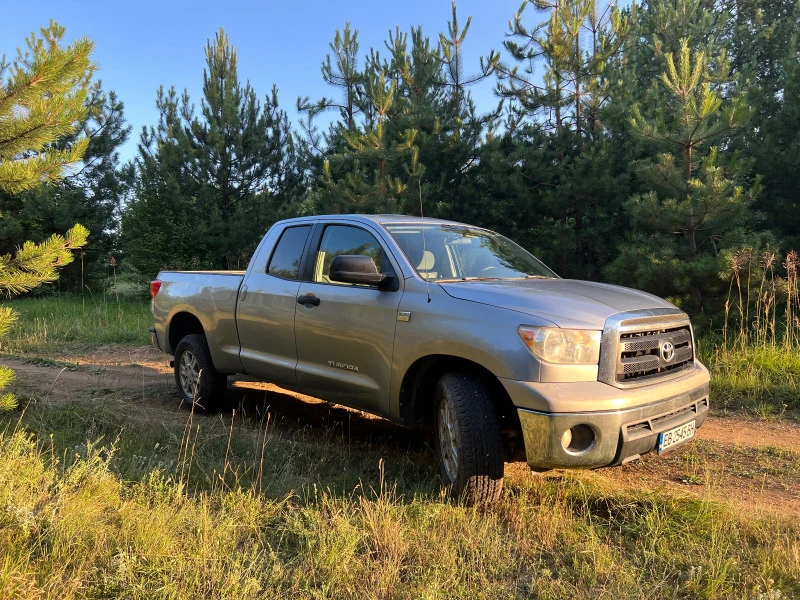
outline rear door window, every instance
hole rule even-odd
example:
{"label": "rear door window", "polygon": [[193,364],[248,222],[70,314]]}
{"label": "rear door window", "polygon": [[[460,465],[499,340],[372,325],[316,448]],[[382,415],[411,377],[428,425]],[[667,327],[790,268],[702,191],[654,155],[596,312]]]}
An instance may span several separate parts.
{"label": "rear door window", "polygon": [[306,242],[312,226],[288,227],[282,234],[270,259],[267,270],[268,274],[287,280],[298,280],[302,255]]}

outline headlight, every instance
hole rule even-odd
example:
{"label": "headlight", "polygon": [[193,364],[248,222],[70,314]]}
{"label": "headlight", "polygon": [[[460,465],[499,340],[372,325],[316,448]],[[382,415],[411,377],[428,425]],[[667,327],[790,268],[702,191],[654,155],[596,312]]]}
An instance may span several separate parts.
{"label": "headlight", "polygon": [[519,327],[519,334],[531,352],[540,359],[549,363],[562,364],[596,365],[599,361],[601,331],[587,330],[574,330],[546,327],[524,327]]}

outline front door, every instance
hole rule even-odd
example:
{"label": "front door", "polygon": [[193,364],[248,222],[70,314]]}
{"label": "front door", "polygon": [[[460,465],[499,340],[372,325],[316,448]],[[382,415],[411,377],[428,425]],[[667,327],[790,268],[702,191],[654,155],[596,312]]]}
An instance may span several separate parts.
{"label": "front door", "polygon": [[400,272],[376,237],[368,229],[354,225],[329,224],[323,229],[318,247],[312,249],[313,275],[300,285],[295,322],[298,359],[297,378],[299,388],[308,394],[346,405],[381,414],[388,413],[393,345],[398,307],[402,293],[402,282],[397,278],[394,290],[380,290],[374,286],[347,284],[329,281],[330,264],[335,256],[360,254],[372,257],[380,272],[396,274]]}

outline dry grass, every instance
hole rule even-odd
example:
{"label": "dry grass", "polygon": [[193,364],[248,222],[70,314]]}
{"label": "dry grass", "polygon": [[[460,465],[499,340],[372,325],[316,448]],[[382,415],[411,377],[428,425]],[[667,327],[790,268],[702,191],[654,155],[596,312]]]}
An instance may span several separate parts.
{"label": "dry grass", "polygon": [[598,474],[574,472],[544,477],[513,469],[501,502],[484,511],[445,502],[424,444],[400,450],[394,442],[340,443],[341,431],[315,432],[272,427],[266,420],[187,416],[185,425],[132,418],[112,405],[104,409],[89,401],[60,406],[32,404],[24,415],[6,415],[6,430],[0,437],[0,597],[17,598],[575,598],[791,598],[800,592],[800,530],[796,524],[776,517],[756,519],[716,502],[675,495],[666,490],[623,488]]}
{"label": "dry grass", "polygon": [[711,371],[714,401],[717,407],[745,410],[760,416],[783,416],[786,412],[800,416],[800,310],[800,280],[798,273],[800,258],[795,251],[789,252],[784,261],[771,249],[760,252],[750,248],[742,248],[727,255],[727,265],[723,275],[728,277],[730,282],[723,326],[720,332],[706,335],[698,341],[700,356]]}

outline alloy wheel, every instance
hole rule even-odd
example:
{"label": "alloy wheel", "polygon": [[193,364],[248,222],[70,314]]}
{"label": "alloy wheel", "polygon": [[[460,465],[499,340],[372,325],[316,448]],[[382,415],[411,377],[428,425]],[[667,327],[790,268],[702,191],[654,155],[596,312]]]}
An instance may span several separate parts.
{"label": "alloy wheel", "polygon": [[180,382],[182,390],[187,397],[194,398],[196,393],[200,375],[200,368],[196,356],[189,350],[185,350],[180,358],[179,369]]}
{"label": "alloy wheel", "polygon": [[452,482],[456,481],[458,473],[458,456],[459,450],[458,446],[457,425],[454,411],[452,409],[450,401],[446,397],[441,399],[438,414],[438,426],[440,453],[442,462],[448,479]]}

